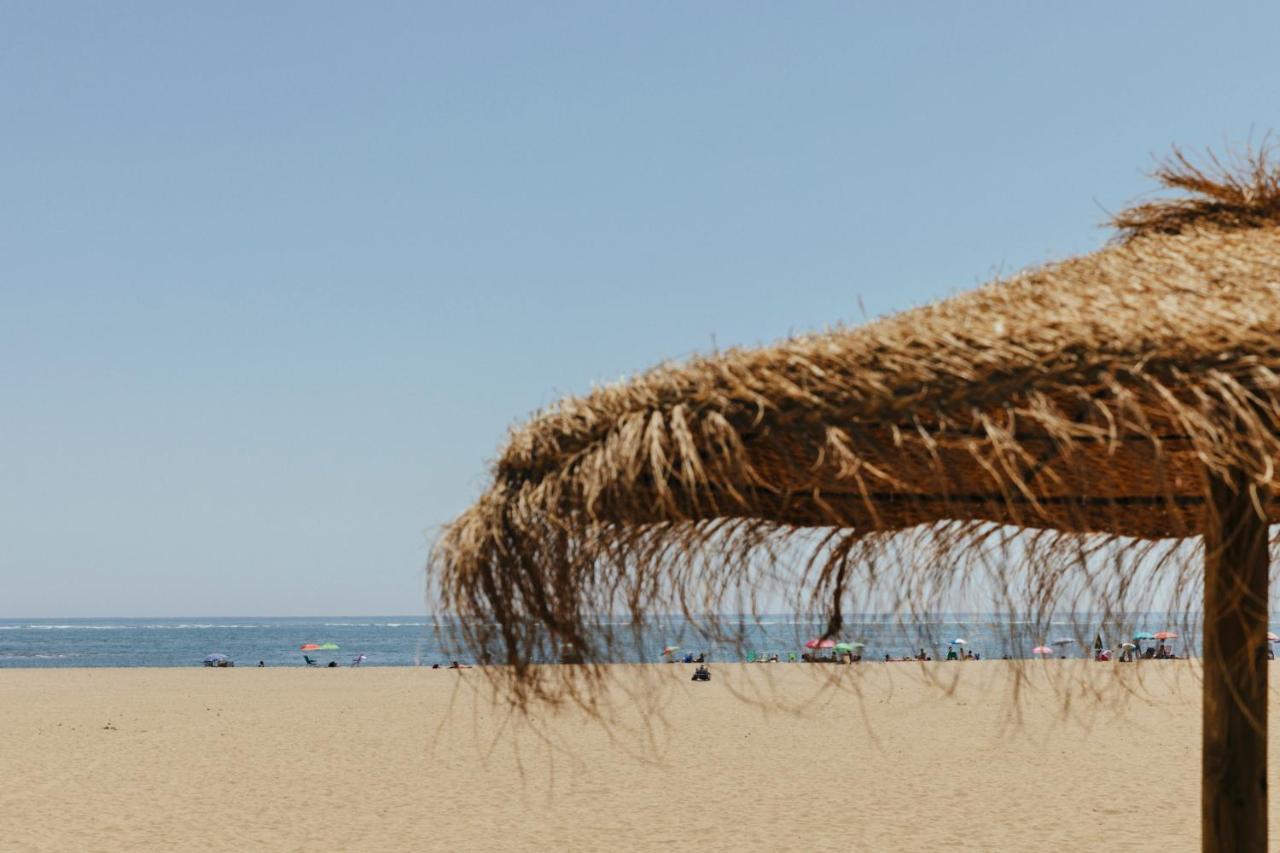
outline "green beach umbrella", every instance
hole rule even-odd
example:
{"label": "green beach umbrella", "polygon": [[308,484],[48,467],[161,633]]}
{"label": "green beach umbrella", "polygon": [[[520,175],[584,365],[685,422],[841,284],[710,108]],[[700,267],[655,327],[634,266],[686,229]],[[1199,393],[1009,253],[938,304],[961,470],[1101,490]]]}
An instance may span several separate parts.
{"label": "green beach umbrella", "polygon": [[318,646],[319,650],[337,650],[341,647],[334,643],[328,642]]}

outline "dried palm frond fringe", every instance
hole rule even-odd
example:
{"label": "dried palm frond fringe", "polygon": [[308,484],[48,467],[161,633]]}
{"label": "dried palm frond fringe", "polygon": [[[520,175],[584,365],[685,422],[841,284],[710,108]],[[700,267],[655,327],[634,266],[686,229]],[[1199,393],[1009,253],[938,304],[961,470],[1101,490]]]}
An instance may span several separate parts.
{"label": "dried palm frond fringe", "polygon": [[1258,149],[1248,147],[1224,162],[1210,151],[1206,155],[1207,165],[1197,166],[1176,146],[1168,159],[1157,168],[1153,176],[1165,187],[1192,194],[1172,199],[1163,199],[1131,207],[1114,218],[1112,223],[1126,240],[1147,233],[1177,234],[1190,227],[1209,224],[1232,228],[1252,228],[1280,222],[1280,172],[1272,162],[1274,152],[1269,138],[1264,138]]}
{"label": "dried palm frond fringe", "polygon": [[[603,662],[646,620],[664,612],[698,617],[709,636],[736,637],[734,624],[715,622],[713,613],[756,613],[775,593],[837,635],[847,613],[873,609],[922,619],[962,594],[988,594],[993,606],[1034,631],[1075,608],[1098,610],[1117,620],[1158,603],[1191,618],[1199,588],[1199,538],[1209,475],[1235,476],[1272,523],[1280,519],[1275,464],[1280,457],[1280,179],[1262,150],[1239,172],[1195,168],[1180,152],[1156,176],[1195,197],[1142,204],[1115,217],[1125,239],[1093,254],[1032,270],[956,297],[857,327],[800,337],[763,349],[738,349],[668,365],[556,405],[510,435],[483,496],[443,532],[428,563],[440,612],[451,614],[460,647],[499,666],[487,669],[521,708],[533,699],[593,703]],[[587,667],[543,667],[570,649]]]}

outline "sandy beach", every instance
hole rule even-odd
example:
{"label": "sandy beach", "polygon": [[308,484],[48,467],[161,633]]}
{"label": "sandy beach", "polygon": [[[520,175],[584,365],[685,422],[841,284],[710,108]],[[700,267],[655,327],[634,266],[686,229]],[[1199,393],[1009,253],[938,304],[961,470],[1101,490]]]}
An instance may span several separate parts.
{"label": "sandy beach", "polygon": [[[39,669],[0,671],[0,725],[5,733],[3,813],[5,850],[965,850],[1060,849],[1193,850],[1198,844],[1200,685],[1191,664],[1143,664],[1140,690],[1122,701],[1126,685],[1104,677],[1099,699],[1077,689],[1068,702],[1051,681],[1116,669],[1069,662],[1035,663],[1015,701],[1009,663],[933,664],[942,677],[962,676],[952,692],[942,693],[917,664],[862,665],[846,688],[815,693],[818,667],[802,665],[716,665],[711,684],[692,684],[687,665],[620,668],[613,694],[625,710],[607,727],[575,711],[539,713],[540,735],[471,688],[483,680],[479,672],[420,669]],[[629,689],[651,702],[647,717],[627,709]]]}

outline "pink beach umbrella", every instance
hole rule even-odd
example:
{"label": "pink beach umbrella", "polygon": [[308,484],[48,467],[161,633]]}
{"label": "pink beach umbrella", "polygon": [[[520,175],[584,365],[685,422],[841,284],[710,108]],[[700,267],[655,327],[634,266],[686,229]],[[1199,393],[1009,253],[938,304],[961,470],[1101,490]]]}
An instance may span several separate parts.
{"label": "pink beach umbrella", "polygon": [[836,642],[832,639],[813,638],[805,643],[805,647],[811,649],[829,649],[834,648]]}
{"label": "pink beach umbrella", "polygon": [[1037,646],[1032,649],[1033,654],[1045,655],[1049,655],[1053,654],[1053,649],[1047,646]]}
{"label": "pink beach umbrella", "polygon": [[1154,638],[1159,641],[1177,639],[1179,636],[1177,632],[1169,631],[1160,631],[1155,634]]}
{"label": "pink beach umbrella", "polygon": [[1273,643],[1276,642],[1280,642],[1280,636],[1278,636],[1274,633],[1268,631],[1267,637],[1268,641]]}

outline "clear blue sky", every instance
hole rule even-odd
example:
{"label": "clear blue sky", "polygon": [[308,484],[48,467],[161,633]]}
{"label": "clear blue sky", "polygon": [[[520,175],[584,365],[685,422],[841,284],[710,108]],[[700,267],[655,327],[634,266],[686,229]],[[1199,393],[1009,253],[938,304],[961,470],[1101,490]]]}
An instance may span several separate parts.
{"label": "clear blue sky", "polygon": [[474,498],[507,427],[563,394],[713,345],[759,344],[840,321],[907,308],[1039,261],[1092,249],[1105,241],[1104,215],[1150,188],[1143,171],[1173,142],[1200,148],[1279,126],[1280,65],[1272,61],[1280,11],[1274,4],[1072,3],[319,3],[225,4],[5,2],[0,15],[0,616],[421,613],[423,565],[433,532]]}

